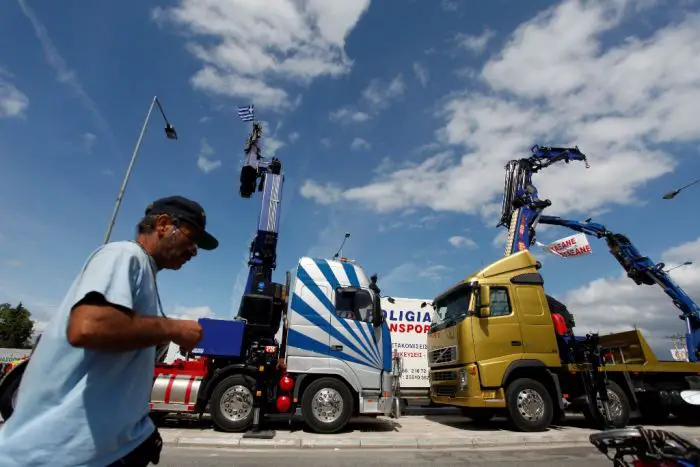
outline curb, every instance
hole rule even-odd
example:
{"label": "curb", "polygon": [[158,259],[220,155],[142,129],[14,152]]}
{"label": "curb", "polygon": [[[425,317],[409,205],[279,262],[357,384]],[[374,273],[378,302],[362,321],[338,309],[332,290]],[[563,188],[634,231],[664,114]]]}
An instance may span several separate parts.
{"label": "curb", "polygon": [[[466,436],[458,438],[439,438],[435,437],[413,438],[368,437],[358,438],[344,438],[333,436],[318,438],[304,438],[282,437],[270,439],[243,438],[218,436],[214,437],[197,437],[181,436],[163,440],[166,447],[189,448],[259,449],[266,448],[291,450],[298,449],[419,449],[451,448],[455,449],[520,448],[553,447],[553,445],[590,445],[589,437],[592,432],[580,433],[514,433],[500,434],[492,432],[492,436]],[[700,430],[674,430],[674,432],[693,441],[700,441]]]}

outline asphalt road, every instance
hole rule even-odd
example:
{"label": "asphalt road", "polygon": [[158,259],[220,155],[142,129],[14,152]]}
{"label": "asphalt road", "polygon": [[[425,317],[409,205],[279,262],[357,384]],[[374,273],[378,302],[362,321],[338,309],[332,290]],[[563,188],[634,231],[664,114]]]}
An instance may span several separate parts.
{"label": "asphalt road", "polygon": [[216,449],[165,448],[158,467],[280,467],[324,467],[328,466],[339,467],[360,466],[364,467],[405,466],[509,466],[544,466],[609,467],[613,464],[593,448],[574,448],[507,451],[461,450],[381,450],[377,449],[349,450],[341,449],[337,450],[289,451],[282,450],[264,451],[248,451]]}

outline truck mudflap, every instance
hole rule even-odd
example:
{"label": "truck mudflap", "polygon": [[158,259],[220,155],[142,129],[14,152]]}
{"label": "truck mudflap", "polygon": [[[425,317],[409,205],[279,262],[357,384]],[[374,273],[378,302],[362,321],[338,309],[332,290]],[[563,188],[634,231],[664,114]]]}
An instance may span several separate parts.
{"label": "truck mudflap", "polygon": [[156,366],[156,372],[151,394],[150,410],[164,412],[195,412],[197,408],[197,402],[200,389],[207,375],[207,362],[204,358],[193,361],[177,360],[170,365],[164,364]]}

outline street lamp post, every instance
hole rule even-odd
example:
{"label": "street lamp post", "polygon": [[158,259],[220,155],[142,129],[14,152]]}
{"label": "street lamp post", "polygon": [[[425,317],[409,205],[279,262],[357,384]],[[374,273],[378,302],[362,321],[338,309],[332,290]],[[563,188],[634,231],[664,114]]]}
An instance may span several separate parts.
{"label": "street lamp post", "polygon": [[121,186],[117,196],[114,208],[103,243],[105,244],[109,242],[111,235],[122,200],[128,182],[149,121],[154,106],[157,105],[158,108],[165,121],[166,125],[164,130],[167,138],[177,140],[177,134],[174,128],[167,119],[160,102],[156,96],[154,96],[150,105],[133,152],[130,162],[128,166]]}
{"label": "street lamp post", "polygon": [[691,261],[685,261],[685,262],[665,270],[666,274],[667,273],[675,269],[685,266],[691,265],[694,263]]}
{"label": "street lamp post", "polygon": [[679,188],[673,190],[663,195],[663,199],[668,199],[666,200],[673,199],[677,195],[683,190],[699,182],[700,182],[700,179],[697,179]]}

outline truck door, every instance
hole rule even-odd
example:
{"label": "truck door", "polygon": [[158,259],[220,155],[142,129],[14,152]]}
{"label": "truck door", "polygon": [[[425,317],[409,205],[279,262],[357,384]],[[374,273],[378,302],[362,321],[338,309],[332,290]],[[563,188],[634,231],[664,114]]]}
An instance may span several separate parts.
{"label": "truck door", "polygon": [[490,286],[489,291],[489,298],[491,313],[488,317],[479,317],[478,314],[472,318],[472,333],[475,355],[478,363],[482,386],[493,387],[499,387],[502,382],[502,377],[509,364],[514,360],[522,358],[523,350],[521,329],[517,314],[513,310],[513,300],[509,293],[509,288],[505,286]]}
{"label": "truck door", "polygon": [[515,287],[518,303],[518,312],[520,319],[523,344],[524,358],[539,360],[548,365],[560,365],[560,358],[551,314],[547,313],[546,300],[542,286],[522,285]]}
{"label": "truck door", "polygon": [[375,328],[372,323],[372,315],[373,301],[372,296],[368,290],[354,287],[337,287],[335,295],[335,313],[331,315],[330,349],[329,356],[338,360],[330,362],[331,366],[342,364],[345,368],[355,374],[359,381],[363,390],[380,390],[381,386],[382,360],[382,335],[381,328]]}

